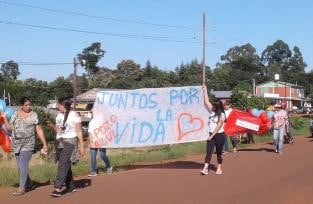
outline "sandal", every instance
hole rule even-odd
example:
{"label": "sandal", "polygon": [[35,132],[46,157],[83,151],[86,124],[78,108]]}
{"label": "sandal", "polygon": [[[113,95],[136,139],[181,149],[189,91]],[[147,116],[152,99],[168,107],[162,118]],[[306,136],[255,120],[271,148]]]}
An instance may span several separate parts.
{"label": "sandal", "polygon": [[223,173],[221,169],[218,169],[216,172],[217,175],[221,175]]}
{"label": "sandal", "polygon": [[18,190],[12,193],[12,195],[17,196],[22,195],[26,193],[25,190],[22,190],[18,189]]}

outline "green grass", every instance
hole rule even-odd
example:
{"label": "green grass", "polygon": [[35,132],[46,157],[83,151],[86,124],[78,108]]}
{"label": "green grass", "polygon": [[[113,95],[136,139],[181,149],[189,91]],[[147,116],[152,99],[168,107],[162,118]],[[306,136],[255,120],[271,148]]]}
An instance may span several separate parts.
{"label": "green grass", "polygon": [[[150,164],[157,164],[176,159],[182,158],[188,155],[204,154],[205,150],[205,142],[196,142],[192,143],[169,145],[154,147],[127,149],[109,149],[108,152],[111,162],[114,167],[114,171],[122,171],[133,167],[137,165]],[[56,175],[56,164],[49,158],[44,159],[39,156],[34,156],[31,161],[30,176],[32,180],[43,185],[52,183]],[[13,186],[17,184],[19,179],[18,173],[14,165],[15,160],[11,159],[7,165],[3,159],[0,162],[0,186]],[[87,175],[90,171],[90,167],[89,154],[76,165],[73,168],[74,175],[78,176]],[[302,118],[301,128],[293,130],[293,134],[298,137],[305,136],[309,136],[309,118]],[[254,138],[256,143],[266,143],[272,140],[272,135],[265,135],[263,136],[255,136]],[[99,159],[98,164],[100,170],[104,170],[104,163]],[[239,148],[246,148],[249,144],[240,144]],[[231,143],[229,141],[229,148],[231,147]]]}
{"label": "green grass", "polygon": [[12,186],[17,183],[18,183],[19,179],[17,170],[11,167],[0,167],[0,186]]}
{"label": "green grass", "polygon": [[112,162],[112,165],[116,167],[125,167],[138,164],[149,163],[160,163],[163,161],[181,158],[189,154],[199,154],[205,151],[205,142],[197,142],[195,143],[178,144],[172,145],[168,145],[163,147],[153,148],[149,148],[143,149],[139,151],[134,150],[131,154],[127,154],[122,153],[118,155],[114,155],[110,157]]}
{"label": "green grass", "polygon": [[[109,155],[111,163],[115,171],[122,171],[130,168],[130,166],[146,164],[155,164],[170,160],[181,158],[187,155],[192,154],[197,154],[204,153],[205,149],[205,142],[194,142],[196,143],[191,143],[171,145],[162,146],[158,147],[154,147],[135,149],[113,149],[109,150]],[[56,174],[56,164],[48,158],[44,159],[40,156],[34,156],[31,161],[30,170],[30,176],[33,181],[40,184],[48,184],[52,183],[55,178]],[[0,167],[0,186],[13,186],[17,184],[19,179],[17,169],[16,171],[15,165],[9,165],[13,167]],[[74,175],[78,176],[87,175],[90,171],[90,166],[89,155],[85,156],[78,164],[73,167],[73,171]],[[100,170],[104,170],[104,165],[102,161],[98,158],[98,165]]]}

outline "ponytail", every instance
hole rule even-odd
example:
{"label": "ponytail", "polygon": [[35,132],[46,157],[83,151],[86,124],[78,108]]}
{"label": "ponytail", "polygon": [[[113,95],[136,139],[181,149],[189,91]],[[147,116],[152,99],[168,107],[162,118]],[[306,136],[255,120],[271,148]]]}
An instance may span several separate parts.
{"label": "ponytail", "polygon": [[68,98],[63,97],[63,98],[58,99],[58,103],[63,105],[64,106],[66,111],[65,111],[63,123],[62,129],[63,127],[65,131],[65,124],[67,120],[69,113],[71,109],[71,105],[72,103],[70,99]]}

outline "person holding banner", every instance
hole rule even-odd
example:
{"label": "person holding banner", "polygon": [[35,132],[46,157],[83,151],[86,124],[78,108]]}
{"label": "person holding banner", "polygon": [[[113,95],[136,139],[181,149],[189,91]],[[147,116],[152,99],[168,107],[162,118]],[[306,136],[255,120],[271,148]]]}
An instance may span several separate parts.
{"label": "person holding banner", "polygon": [[278,110],[274,112],[273,119],[273,138],[275,146],[275,152],[281,154],[282,154],[283,144],[284,136],[285,132],[285,128],[288,122],[288,115],[285,109],[286,105],[283,103],[278,105],[277,105],[274,107]]}
{"label": "person holding banner", "polygon": [[200,173],[203,175],[207,175],[209,170],[209,166],[212,156],[215,147],[216,148],[217,160],[218,163],[217,166],[216,174],[220,175],[221,173],[222,175],[222,153],[225,140],[225,136],[223,126],[226,118],[223,104],[220,100],[215,102],[212,104],[209,100],[207,93],[207,89],[205,85],[203,89],[204,90],[204,94],[203,92],[206,108],[208,109],[209,115],[208,114],[209,119],[208,126],[208,130],[209,134],[208,135],[206,153],[204,166]]}
{"label": "person holding banner", "polygon": [[[87,176],[90,177],[94,177],[100,175],[98,174],[97,161],[97,153],[99,150],[100,154],[100,158],[102,159],[106,166],[106,172],[107,174],[111,174],[113,170],[113,167],[112,167],[109,159],[106,153],[106,148],[100,147],[97,144],[94,139],[95,135],[93,131],[91,130],[94,130],[94,119],[91,119],[91,120],[89,123],[88,133],[89,137],[88,137],[90,148],[91,166],[91,173]],[[93,105],[89,107],[92,116],[93,110]]]}
{"label": "person holding banner", "polygon": [[[54,197],[58,197],[62,196],[65,192],[76,192],[71,168],[71,164],[77,161],[77,158],[72,157],[77,155],[72,153],[76,153],[78,143],[79,141],[80,153],[82,155],[84,155],[84,151],[82,131],[81,126],[81,119],[79,115],[75,111],[71,110],[71,106],[72,102],[66,98],[59,98],[58,101],[58,108],[59,112],[57,116],[55,125],[50,123],[49,127],[56,133],[57,144],[56,151],[56,160],[58,161],[57,174],[56,179],[54,185],[54,191],[49,194]],[[65,189],[62,188],[65,183]]]}
{"label": "person holding banner", "polygon": [[25,194],[28,191],[34,188],[31,183],[29,176],[29,164],[35,149],[36,143],[36,135],[40,140],[43,145],[43,147],[41,151],[43,154],[47,154],[47,145],[44,134],[38,116],[36,112],[32,111],[31,106],[30,100],[26,97],[22,97],[20,101],[21,107],[20,109],[14,112],[9,121],[8,121],[6,113],[1,113],[1,115],[4,119],[4,123],[8,131],[12,131],[13,145],[13,149],[16,160],[19,173],[19,188],[12,194],[16,196]]}

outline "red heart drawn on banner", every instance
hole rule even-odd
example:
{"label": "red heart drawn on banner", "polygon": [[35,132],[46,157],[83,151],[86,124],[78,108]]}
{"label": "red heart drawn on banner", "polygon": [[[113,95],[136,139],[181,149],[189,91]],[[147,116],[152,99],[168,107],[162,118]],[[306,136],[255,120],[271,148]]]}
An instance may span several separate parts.
{"label": "red heart drawn on banner", "polygon": [[[178,141],[179,141],[184,137],[187,135],[200,130],[203,128],[204,123],[202,119],[197,117],[195,117],[188,113],[183,113],[179,116],[178,121]],[[187,118],[187,120],[188,124],[191,129],[186,131],[183,131],[182,128],[181,123],[182,125],[182,120],[183,118]],[[197,127],[194,127],[195,126]]]}

